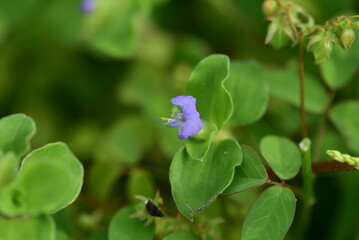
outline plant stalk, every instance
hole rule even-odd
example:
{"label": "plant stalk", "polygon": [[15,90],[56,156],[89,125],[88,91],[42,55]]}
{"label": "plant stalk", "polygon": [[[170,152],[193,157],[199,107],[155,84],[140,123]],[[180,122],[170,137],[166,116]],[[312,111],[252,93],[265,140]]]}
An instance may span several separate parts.
{"label": "plant stalk", "polygon": [[307,138],[306,118],[305,111],[305,96],[304,91],[305,93],[304,84],[304,69],[303,50],[302,37],[299,33],[298,39],[299,45],[299,72],[300,92],[300,104],[301,124],[301,131],[302,139]]}
{"label": "plant stalk", "polygon": [[299,222],[300,233],[304,235],[307,231],[310,221],[311,211],[315,201],[313,193],[313,175],[312,170],[311,147],[311,142],[307,137],[300,142],[299,146],[301,151],[302,157],[301,159],[302,163],[302,174],[303,192],[302,207]]}

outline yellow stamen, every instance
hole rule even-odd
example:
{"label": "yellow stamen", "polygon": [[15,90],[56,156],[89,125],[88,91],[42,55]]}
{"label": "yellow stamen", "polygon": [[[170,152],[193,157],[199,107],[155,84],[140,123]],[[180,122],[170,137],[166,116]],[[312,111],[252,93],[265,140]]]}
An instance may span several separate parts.
{"label": "yellow stamen", "polygon": [[161,120],[166,121],[167,119],[168,118],[162,117],[161,116]]}

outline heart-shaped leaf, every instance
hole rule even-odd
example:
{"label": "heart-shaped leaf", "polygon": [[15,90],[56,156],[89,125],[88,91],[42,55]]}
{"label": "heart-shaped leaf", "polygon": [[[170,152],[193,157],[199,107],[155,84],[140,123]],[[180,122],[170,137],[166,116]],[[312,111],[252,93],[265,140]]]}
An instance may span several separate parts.
{"label": "heart-shaped leaf", "polygon": [[271,135],[270,135],[263,138],[260,143],[260,149],[262,154],[266,160],[278,177],[282,179],[289,179],[294,177],[299,171],[301,164],[301,155],[298,146],[288,139],[287,138]]}
{"label": "heart-shaped leaf", "polygon": [[194,159],[189,156],[184,148],[180,149],[175,156],[172,162],[170,170],[170,180],[172,191],[172,195],[179,211],[187,218],[192,221],[193,219],[193,214],[202,210],[214,201],[218,195],[222,193],[227,186],[231,183],[234,175],[234,168],[241,164],[243,156],[241,148],[235,140],[225,140],[216,145],[212,145],[211,148],[202,162]]}
{"label": "heart-shaped leaf", "polygon": [[246,145],[242,145],[243,157],[243,163],[235,168],[235,173],[232,182],[221,195],[228,195],[246,190],[250,188],[262,185],[268,179],[267,173],[258,155],[255,150]]}
{"label": "heart-shaped leaf", "polygon": [[296,200],[292,191],[288,188],[284,188],[280,186],[275,186],[267,189],[262,193],[250,209],[245,219],[243,226],[241,240],[261,240],[265,239],[278,240],[282,240],[292,223],[294,217],[296,205]]}
{"label": "heart-shaped leaf", "polygon": [[19,172],[14,180],[3,188],[0,194],[0,211],[7,215],[37,215],[43,213],[52,213],[60,209],[65,207],[74,201],[78,195],[82,187],[84,171],[82,165],[69,149],[64,143],[53,143],[45,146],[32,152],[25,157],[23,161]]}
{"label": "heart-shaped leaf", "polygon": [[201,61],[196,67],[192,73],[189,81],[186,87],[186,94],[195,97],[197,100],[197,109],[202,119],[214,123],[219,130],[230,117],[233,110],[233,106],[231,97],[228,91],[224,87],[224,83],[229,75],[230,62],[228,57],[224,55],[215,54],[209,56]]}

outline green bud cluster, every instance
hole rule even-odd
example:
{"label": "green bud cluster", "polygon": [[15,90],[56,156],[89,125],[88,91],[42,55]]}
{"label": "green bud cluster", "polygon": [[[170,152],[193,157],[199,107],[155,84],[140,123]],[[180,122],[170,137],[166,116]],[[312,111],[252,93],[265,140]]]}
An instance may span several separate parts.
{"label": "green bud cluster", "polygon": [[327,21],[323,26],[315,26],[313,17],[307,13],[303,8],[292,0],[264,0],[262,7],[263,12],[267,19],[270,23],[268,29],[265,41],[266,44],[270,43],[274,48],[281,48],[285,46],[291,41],[294,46],[299,41],[307,39],[307,50],[313,52],[315,59],[317,63],[330,58],[333,47],[335,44],[340,46],[344,49],[350,48],[355,39],[355,29],[359,29],[359,21],[353,21],[353,19],[359,18],[359,15],[347,17],[338,17],[332,21]]}
{"label": "green bud cluster", "polygon": [[327,150],[326,153],[335,160],[340,162],[350,164],[348,165],[354,166],[358,171],[359,169],[359,157],[353,157],[347,154],[342,154],[341,152],[334,150]]}
{"label": "green bud cluster", "polygon": [[291,41],[294,46],[298,41],[300,31],[308,32],[313,31],[314,27],[314,21],[312,17],[308,14],[307,14],[303,8],[294,2],[290,0],[266,0],[263,2],[262,9],[264,14],[267,18],[267,20],[271,22],[268,27],[267,35],[265,41],[266,45],[269,43],[276,48],[281,48],[285,46]]}
{"label": "green bud cluster", "polygon": [[329,58],[332,50],[333,44],[336,44],[340,46],[344,49],[350,48],[353,43],[355,39],[355,35],[354,30],[358,24],[357,22],[353,22],[349,17],[338,17],[333,21],[328,21],[322,26],[317,27],[313,32],[307,35],[309,39],[307,50],[313,52],[315,58],[317,63]]}

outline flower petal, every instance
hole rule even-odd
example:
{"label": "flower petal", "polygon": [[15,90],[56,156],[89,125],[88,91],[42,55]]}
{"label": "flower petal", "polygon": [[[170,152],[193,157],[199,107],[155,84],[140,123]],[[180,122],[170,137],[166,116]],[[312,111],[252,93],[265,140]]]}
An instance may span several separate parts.
{"label": "flower petal", "polygon": [[171,99],[171,103],[175,105],[180,106],[184,115],[189,115],[193,114],[198,113],[196,109],[196,100],[194,97],[190,96],[186,96],[182,95],[183,96],[178,96]]}
{"label": "flower petal", "polygon": [[180,139],[184,139],[192,137],[192,135],[198,134],[202,128],[203,126],[201,119],[199,118],[199,114],[198,116],[195,116],[187,118],[184,123],[180,126],[178,136]]}

